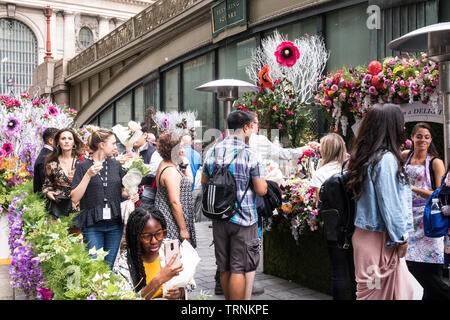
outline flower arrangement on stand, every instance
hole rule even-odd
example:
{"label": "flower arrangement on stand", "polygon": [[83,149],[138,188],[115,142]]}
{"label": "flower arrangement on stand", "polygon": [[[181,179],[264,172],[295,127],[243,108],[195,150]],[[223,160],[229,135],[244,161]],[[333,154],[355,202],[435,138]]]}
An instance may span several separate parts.
{"label": "flower arrangement on stand", "polygon": [[348,125],[363,118],[370,106],[376,103],[387,103],[402,104],[420,101],[425,104],[429,104],[437,109],[438,95],[437,88],[439,81],[438,64],[428,59],[426,53],[415,56],[387,57],[382,63],[378,61],[373,61],[366,67],[362,67],[339,70],[333,74],[329,73],[322,77],[314,95],[315,104],[321,107],[330,115],[334,122],[335,131],[341,128],[343,135],[347,134]]}
{"label": "flower arrangement on stand", "polygon": [[262,128],[267,130],[269,139],[271,138],[271,129],[279,130],[283,142],[293,147],[299,146],[307,141],[306,137],[309,133],[308,124],[311,118],[307,105],[311,99],[318,79],[326,64],[328,56],[323,39],[317,36],[304,36],[291,42],[277,32],[262,41],[262,45],[253,52],[251,63],[246,69],[249,78],[259,84],[260,90],[256,92],[245,93],[237,102],[237,108],[241,110],[253,111],[258,114]]}
{"label": "flower arrangement on stand", "polygon": [[180,136],[186,135],[190,135],[193,141],[195,134],[195,124],[197,116],[196,112],[190,112],[192,111],[185,112],[181,112],[173,111],[169,113],[159,111],[154,115],[153,119],[157,126],[158,133],[164,131],[170,130],[176,133]]}

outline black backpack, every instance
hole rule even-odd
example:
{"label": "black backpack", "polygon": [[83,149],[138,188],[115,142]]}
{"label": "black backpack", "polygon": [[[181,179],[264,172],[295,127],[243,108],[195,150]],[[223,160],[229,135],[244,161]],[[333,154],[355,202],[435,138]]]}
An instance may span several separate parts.
{"label": "black backpack", "polygon": [[318,214],[321,227],[322,225],[326,239],[330,241],[337,241],[340,248],[347,249],[351,247],[351,240],[354,230],[355,208],[355,201],[354,201],[351,193],[347,190],[346,185],[348,180],[346,172],[342,168],[341,172],[335,174],[326,180],[325,180],[320,189],[319,194]]}
{"label": "black backpack", "polygon": [[267,193],[263,196],[264,206],[263,208],[257,210],[260,217],[269,218],[273,215],[273,211],[277,208],[279,208],[282,204],[282,194],[281,190],[276,182],[270,180],[266,180],[268,186]]}
{"label": "black backpack", "polygon": [[235,178],[228,169],[231,164],[239,155],[244,149],[244,148],[237,153],[232,161],[228,164],[220,164],[214,163],[213,167],[213,171],[209,179],[205,184],[203,189],[202,206],[202,213],[208,218],[215,220],[224,220],[226,221],[232,218],[236,212],[241,216],[243,215],[240,212],[242,202],[246,194],[250,184],[250,178],[245,191],[236,208],[235,205],[237,198],[237,191]]}

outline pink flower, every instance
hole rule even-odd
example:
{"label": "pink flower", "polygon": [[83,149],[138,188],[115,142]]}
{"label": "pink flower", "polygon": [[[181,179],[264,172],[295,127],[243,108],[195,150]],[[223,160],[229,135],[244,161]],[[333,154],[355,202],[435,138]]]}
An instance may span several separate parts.
{"label": "pink flower", "polygon": [[55,107],[52,106],[48,106],[47,109],[49,115],[53,116],[57,116],[59,112],[58,111]]}
{"label": "pink flower", "polygon": [[346,99],[346,95],[343,91],[340,95],[340,97],[343,101],[344,100]]}
{"label": "pink flower", "polygon": [[409,149],[413,148],[412,147],[412,141],[409,139],[408,138],[405,142],[406,147]]}
{"label": "pink flower", "polygon": [[369,89],[369,93],[372,95],[377,95],[378,93],[375,87],[373,86],[372,85]]}
{"label": "pink flower", "polygon": [[331,88],[332,91],[336,91],[340,88],[335,84],[333,84]]}
{"label": "pink flower", "polygon": [[332,83],[332,79],[330,78],[326,78],[325,81],[325,85],[330,86]]}
{"label": "pink flower", "polygon": [[9,155],[12,151],[12,144],[10,143],[4,143],[2,147],[3,152],[4,150],[5,156]]}
{"label": "pink flower", "polygon": [[45,300],[49,300],[53,299],[54,295],[54,294],[51,289],[47,288],[42,288],[38,287],[37,290],[42,296],[42,299]]}
{"label": "pink flower", "polygon": [[332,104],[331,100],[327,100],[326,99],[325,104],[327,107],[331,107],[332,105]]}
{"label": "pink flower", "polygon": [[292,67],[297,61],[300,57],[300,53],[298,49],[292,42],[288,41],[285,41],[280,44],[277,47],[275,54],[277,61],[280,65],[288,67]]}

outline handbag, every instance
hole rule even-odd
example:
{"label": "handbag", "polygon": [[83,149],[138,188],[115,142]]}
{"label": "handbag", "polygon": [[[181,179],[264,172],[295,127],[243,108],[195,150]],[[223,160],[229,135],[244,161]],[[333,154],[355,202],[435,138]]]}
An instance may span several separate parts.
{"label": "handbag", "polygon": [[[442,210],[443,205],[442,202],[445,198],[441,192],[441,191],[444,186],[444,177],[442,177],[441,186],[434,191],[427,201],[425,207],[423,217],[423,221],[424,233],[426,237],[435,238],[439,238],[444,236],[447,234],[449,226],[449,216],[446,216]],[[433,207],[435,204],[436,208]]]}
{"label": "handbag", "polygon": [[56,195],[55,198],[61,201],[58,202],[54,201],[50,201],[50,212],[53,216],[58,217],[68,216],[72,211],[72,199],[64,195]]}

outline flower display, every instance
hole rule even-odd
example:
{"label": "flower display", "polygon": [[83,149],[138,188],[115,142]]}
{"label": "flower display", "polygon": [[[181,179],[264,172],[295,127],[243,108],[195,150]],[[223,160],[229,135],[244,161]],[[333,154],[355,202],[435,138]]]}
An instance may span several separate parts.
{"label": "flower display", "polygon": [[157,111],[153,117],[153,119],[157,127],[158,132],[165,131],[169,130],[175,132],[180,136],[186,135],[190,135],[193,140],[194,140],[196,121],[197,113],[189,111],[187,112],[181,112],[173,111],[168,113]]}
{"label": "flower display", "polygon": [[274,90],[274,86],[272,81],[269,75],[269,66],[267,65],[265,65],[261,70],[258,75],[259,77],[259,85],[263,87],[263,88],[267,88],[271,90]]}
{"label": "flower display", "polygon": [[438,64],[428,59],[425,53],[416,56],[388,57],[384,59],[383,63],[376,61],[372,61],[367,68],[362,67],[346,69],[338,71],[333,74],[329,73],[322,77],[317,88],[314,93],[314,104],[324,109],[333,119],[335,130],[341,127],[343,135],[346,135],[348,125],[363,118],[372,104],[379,103],[385,103],[404,104],[418,101],[436,108],[438,100],[438,93],[436,89],[439,82]]}
{"label": "flower display", "polygon": [[56,108],[52,106],[48,106],[47,109],[49,115],[53,116],[57,116],[59,113],[57,109],[58,108]]}
{"label": "flower display", "polygon": [[20,132],[21,127],[19,119],[18,119],[14,117],[9,117],[5,120],[4,124],[3,129],[6,135],[10,138],[12,138],[16,136],[16,134]]}
{"label": "flower display", "polygon": [[292,67],[297,61],[300,57],[300,52],[298,48],[292,42],[288,41],[284,41],[278,45],[274,54],[275,54],[277,62],[282,66],[288,67]]}

